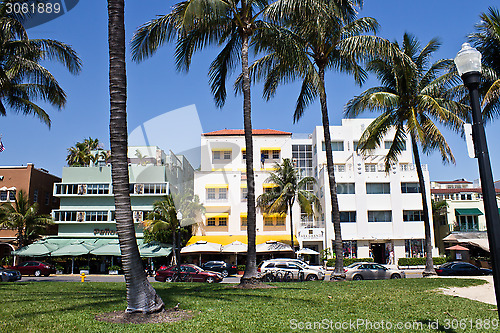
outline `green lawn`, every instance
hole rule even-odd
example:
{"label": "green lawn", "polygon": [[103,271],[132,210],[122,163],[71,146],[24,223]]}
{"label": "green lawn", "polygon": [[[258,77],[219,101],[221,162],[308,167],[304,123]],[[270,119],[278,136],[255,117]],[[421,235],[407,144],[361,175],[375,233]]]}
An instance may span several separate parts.
{"label": "green lawn", "polygon": [[[240,290],[226,284],[211,285],[187,283],[179,284],[155,283],[154,286],[169,308],[179,303],[181,309],[192,310],[194,315],[192,319],[179,323],[138,325],[102,323],[94,320],[95,314],[126,309],[124,283],[72,283],[38,282],[0,283],[0,332],[290,332],[307,322],[322,322],[332,326],[332,330],[311,329],[305,331],[314,332],[320,331],[347,332],[354,331],[353,326],[335,329],[335,323],[347,325],[350,319],[356,325],[358,320],[368,320],[374,325],[387,325],[388,321],[395,326],[399,322],[409,325],[422,325],[423,330],[415,329],[406,331],[431,332],[487,332],[496,330],[475,329],[477,324],[498,318],[493,306],[470,300],[444,295],[430,291],[440,287],[469,286],[483,283],[477,280],[451,279],[404,279],[398,280],[330,283],[320,282],[294,283],[279,283],[277,289]],[[461,319],[465,329],[446,330],[446,324],[452,325],[454,318],[456,327]],[[366,330],[362,324],[359,331],[383,331],[373,326],[373,330]],[[440,326],[438,330],[428,328],[429,324],[436,325],[437,320]],[[386,332],[396,332],[402,330],[393,329]]]}

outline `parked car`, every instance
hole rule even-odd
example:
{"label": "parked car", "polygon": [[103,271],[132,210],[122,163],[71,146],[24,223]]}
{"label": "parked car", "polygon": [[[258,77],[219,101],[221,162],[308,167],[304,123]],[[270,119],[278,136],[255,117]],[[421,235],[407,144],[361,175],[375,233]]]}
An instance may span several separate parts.
{"label": "parked car", "polygon": [[304,267],[312,269],[321,271],[321,272],[325,273],[325,270],[323,266],[315,265],[310,265],[303,261],[299,259],[283,258],[277,258],[273,259],[269,259],[268,261],[277,261],[294,262],[299,264]]}
{"label": "parked car", "polygon": [[[218,273],[203,270],[203,269],[195,265],[189,264],[180,264],[180,273],[177,279],[182,282],[206,282],[208,283],[221,282],[223,279],[222,275]],[[173,276],[177,271],[177,266],[173,265],[165,269],[160,269],[156,271],[155,280],[162,282],[171,282],[177,278]]]}
{"label": "parked car", "polygon": [[282,271],[292,273],[293,280],[299,280],[301,276],[303,279],[308,281],[323,280],[325,276],[323,272],[316,269],[312,269],[306,266],[301,265],[300,263],[293,260],[288,261],[280,260],[267,260],[269,261],[264,261],[259,265],[258,270],[260,276],[262,276],[269,272],[273,272]]}
{"label": "parked car", "polygon": [[19,271],[12,269],[5,268],[2,266],[0,266],[0,282],[5,282],[16,281],[21,279],[21,274]]}
{"label": "parked car", "polygon": [[405,278],[406,276],[404,271],[397,269],[392,269],[376,263],[362,262],[356,262],[346,267],[344,270],[346,274],[346,280],[368,280],[391,279],[396,279]]}
{"label": "parked car", "polygon": [[27,261],[15,266],[8,267],[11,269],[17,270],[23,275],[33,275],[37,277],[42,276],[48,276],[51,274],[55,274],[56,270],[54,266],[44,262],[34,261]]}
{"label": "parked car", "polygon": [[205,263],[201,266],[204,270],[209,271],[211,271],[221,273],[224,278],[230,275],[234,275],[237,274],[237,268],[235,265],[231,265],[223,261],[210,261]]}
{"label": "parked car", "polygon": [[467,262],[458,262],[448,262],[440,266],[436,269],[436,273],[440,276],[469,276],[488,275],[492,274],[492,269],[479,268]]}

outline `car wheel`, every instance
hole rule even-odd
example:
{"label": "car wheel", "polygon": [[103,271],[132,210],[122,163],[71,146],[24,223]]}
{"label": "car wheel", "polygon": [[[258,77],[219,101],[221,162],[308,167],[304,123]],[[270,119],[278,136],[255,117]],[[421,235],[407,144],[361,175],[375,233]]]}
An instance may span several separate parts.
{"label": "car wheel", "polygon": [[307,276],[306,280],[309,281],[316,281],[318,279],[316,275],[311,274]]}
{"label": "car wheel", "polygon": [[40,277],[42,275],[40,270],[36,270],[34,273],[35,278],[36,277]]}
{"label": "car wheel", "polygon": [[402,277],[398,274],[396,273],[392,275],[391,274],[391,279],[399,279]]}
{"label": "car wheel", "polygon": [[166,277],[165,280],[165,282],[172,282],[172,277]]}
{"label": "car wheel", "polygon": [[229,274],[229,272],[227,270],[223,270],[221,273],[224,278],[226,278]]}
{"label": "car wheel", "polygon": [[356,281],[363,280],[363,278],[360,274],[356,274],[358,275],[355,275],[352,279]]}
{"label": "car wheel", "polygon": [[206,282],[209,283],[213,283],[215,281],[213,277],[210,276],[206,278]]}

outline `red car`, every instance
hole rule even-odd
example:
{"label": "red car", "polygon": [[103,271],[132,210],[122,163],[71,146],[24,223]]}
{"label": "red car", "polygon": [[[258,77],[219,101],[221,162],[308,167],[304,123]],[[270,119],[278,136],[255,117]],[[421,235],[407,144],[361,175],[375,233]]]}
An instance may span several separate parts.
{"label": "red car", "polygon": [[54,266],[46,263],[37,261],[28,261],[20,264],[16,266],[9,267],[9,269],[14,269],[19,271],[23,275],[33,275],[37,277],[42,276],[48,276],[51,274],[55,274],[56,270]]}
{"label": "red car", "polygon": [[189,264],[181,264],[180,269],[180,273],[179,277],[174,277],[177,271],[177,266],[171,266],[165,269],[161,269],[156,271],[155,281],[164,282],[171,282],[174,280],[182,282],[206,282],[208,283],[221,282],[223,278],[220,274],[213,272],[206,271],[199,267],[195,265]]}

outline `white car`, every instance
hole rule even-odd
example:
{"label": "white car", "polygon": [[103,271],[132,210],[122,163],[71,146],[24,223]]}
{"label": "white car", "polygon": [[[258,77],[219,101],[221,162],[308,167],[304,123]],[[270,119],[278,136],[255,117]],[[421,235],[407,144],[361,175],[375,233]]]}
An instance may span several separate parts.
{"label": "white car", "polygon": [[325,270],[323,266],[315,265],[310,265],[303,261],[299,259],[283,258],[278,258],[274,259],[270,259],[267,261],[276,261],[289,262],[293,262],[297,263],[303,267],[305,267],[311,269],[320,271],[324,274],[325,274]]}
{"label": "white car", "polygon": [[285,274],[290,273],[290,280],[302,280],[311,281],[322,280],[325,278],[325,274],[321,271],[304,266],[297,262],[291,261],[277,260],[270,260],[262,262],[259,266],[258,269],[260,276],[264,276],[268,273],[274,273],[276,274],[281,273]]}

